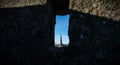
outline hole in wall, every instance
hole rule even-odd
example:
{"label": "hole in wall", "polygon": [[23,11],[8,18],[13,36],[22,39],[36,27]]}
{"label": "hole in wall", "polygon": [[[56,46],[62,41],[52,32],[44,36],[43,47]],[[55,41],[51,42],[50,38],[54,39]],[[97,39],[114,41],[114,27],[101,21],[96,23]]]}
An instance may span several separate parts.
{"label": "hole in wall", "polygon": [[61,16],[60,15],[56,15],[56,19],[55,30],[55,47],[62,47],[70,45],[69,44],[69,40],[68,31],[69,21],[69,17],[71,16],[67,15]]}

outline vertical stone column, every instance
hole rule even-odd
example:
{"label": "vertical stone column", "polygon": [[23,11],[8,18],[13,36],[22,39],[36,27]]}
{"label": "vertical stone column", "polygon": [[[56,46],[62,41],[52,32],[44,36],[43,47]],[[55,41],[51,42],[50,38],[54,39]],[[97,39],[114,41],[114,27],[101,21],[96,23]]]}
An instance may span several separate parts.
{"label": "vertical stone column", "polygon": [[[69,30],[70,46],[72,52],[69,53],[74,53],[74,56],[81,59],[79,60],[82,62],[87,62],[85,63],[80,63],[83,64],[101,64],[99,65],[108,64],[113,64],[115,65],[120,63],[119,60],[120,54],[118,50],[120,50],[119,45],[120,47],[120,29],[120,13],[118,11],[120,10],[119,8],[117,9],[120,5],[112,5],[117,2],[119,2],[119,0],[113,1],[114,3],[110,2],[111,0],[110,1],[104,0],[105,1],[99,0],[74,0],[74,5],[72,5],[70,4],[72,8],[72,12],[70,14],[69,26]],[[112,7],[116,6],[115,7],[115,8]],[[82,57],[83,59],[80,58]],[[106,1],[108,2],[105,2]]]}
{"label": "vertical stone column", "polygon": [[[48,48],[53,46],[54,44],[54,27],[55,21],[54,23],[55,17],[55,16],[53,8],[50,3],[49,5],[47,1],[48,0],[19,0],[21,1],[15,0],[4,0],[0,1],[1,5],[0,3],[0,60],[3,60],[1,61],[11,64],[9,63],[13,64],[16,63],[16,65],[20,64],[24,64],[28,65],[32,63],[32,62],[34,63],[38,62],[39,64],[38,60],[41,60],[41,57],[44,57],[45,53],[47,53],[47,50]],[[44,1],[46,2],[43,2]]]}
{"label": "vertical stone column", "polygon": [[54,35],[55,23],[56,23],[55,20],[56,15],[55,10],[55,5],[54,0],[47,0],[47,4],[48,8],[49,12],[48,10],[49,14],[48,12],[50,26],[49,32],[50,30],[50,36],[49,34],[50,37],[49,38],[53,39],[49,42],[53,44],[49,44],[53,47],[55,43],[54,42]]}

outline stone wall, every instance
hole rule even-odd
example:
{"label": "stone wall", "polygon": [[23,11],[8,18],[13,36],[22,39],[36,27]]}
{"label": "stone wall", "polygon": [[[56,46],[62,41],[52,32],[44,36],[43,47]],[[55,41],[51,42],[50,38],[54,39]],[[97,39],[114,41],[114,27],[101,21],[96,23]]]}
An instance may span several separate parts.
{"label": "stone wall", "polygon": [[[61,1],[55,0],[11,0],[0,0],[0,61],[1,59],[0,64],[3,65],[65,65],[111,65],[109,64],[115,65],[120,64],[119,59],[120,61],[120,48],[119,50],[120,44],[120,40],[119,42],[120,36],[120,30],[119,32],[120,26],[120,19],[119,8],[120,10],[119,0],[114,1],[114,0],[84,0],[59,0]],[[55,16],[57,14],[62,15],[70,13],[69,30],[68,32],[69,34],[70,43],[68,47],[58,48],[53,47],[54,43],[54,36]],[[67,8],[68,3],[69,4],[69,8]],[[67,1],[67,4],[63,3]]]}
{"label": "stone wall", "polygon": [[[120,43],[119,38],[120,40],[120,30],[119,32],[120,26],[120,15],[119,10],[120,12],[120,7],[119,0],[113,1],[115,0],[70,0],[70,4],[69,7],[70,11],[69,28],[68,35],[69,33],[70,44],[69,49],[70,47],[68,54],[70,54],[69,57],[74,56],[73,59],[77,61],[77,60],[80,62],[75,62],[76,64],[87,65],[115,65],[120,64],[119,59],[120,61],[120,48],[119,50]],[[72,54],[73,53],[75,54]]]}
{"label": "stone wall", "polygon": [[47,4],[47,0],[11,0],[13,1],[9,0],[0,0],[0,8],[9,8],[13,7],[11,8],[16,7],[22,7],[26,6],[39,5],[43,5]]}
{"label": "stone wall", "polygon": [[[34,1],[35,2],[30,2],[31,6],[26,5],[29,4],[29,1],[32,1],[34,0],[21,0],[20,1],[16,0],[12,1],[8,0],[1,0],[0,3],[1,3],[0,6],[0,40],[0,64],[2,64],[2,63],[7,65],[16,64],[14,65],[22,64],[20,65],[30,64],[33,59],[38,59],[42,56],[40,55],[44,55],[49,47],[53,47],[54,45],[54,30],[55,20],[55,16],[53,8],[50,3],[43,4],[45,5],[38,4],[37,0],[35,0]],[[22,6],[24,5],[19,3],[24,3],[25,6]],[[32,5],[35,4],[36,4],[38,5]],[[10,5],[12,6],[9,6]]]}
{"label": "stone wall", "polygon": [[70,9],[76,11],[90,14],[102,17],[106,17],[107,18],[116,20],[120,20],[120,12],[119,14],[120,10],[120,3],[119,5],[120,0],[70,0],[69,10]]}
{"label": "stone wall", "polygon": [[[118,21],[114,21],[114,20],[101,17],[95,16],[88,14],[77,12],[72,12],[70,16],[69,31],[70,45],[71,50],[72,50],[74,51],[70,53],[75,53],[74,55],[77,57],[84,57],[84,61],[82,62],[87,62],[82,64],[101,64],[103,65],[104,63],[107,64],[112,63],[110,64],[117,65],[115,64],[119,63],[120,54],[119,50],[120,50],[119,48],[120,44],[120,33],[119,35],[120,31],[120,23]],[[82,58],[81,60],[83,60]]]}
{"label": "stone wall", "polygon": [[[74,56],[74,61],[75,60],[79,59],[77,63],[76,61],[76,64],[87,65],[105,65],[103,64],[108,65],[110,64],[115,65],[120,64],[119,62],[120,54],[120,48],[119,50],[120,44],[120,40],[119,42],[120,36],[120,22],[120,15],[119,11],[120,5],[116,2],[119,2],[119,0],[114,1],[114,2],[111,0],[113,2],[109,2],[108,0],[103,1],[101,0],[70,0],[73,2],[70,2],[70,10],[71,8],[69,23],[69,31],[70,47],[71,50],[69,52],[70,56]],[[77,59],[75,59],[76,56]],[[115,4],[116,3],[116,6]],[[73,53],[75,54],[72,54]]]}

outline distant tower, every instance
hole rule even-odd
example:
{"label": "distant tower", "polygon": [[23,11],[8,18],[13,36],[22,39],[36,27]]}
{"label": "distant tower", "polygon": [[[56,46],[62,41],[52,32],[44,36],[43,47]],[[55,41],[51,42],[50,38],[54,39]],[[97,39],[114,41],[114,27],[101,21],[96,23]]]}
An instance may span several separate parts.
{"label": "distant tower", "polygon": [[62,39],[62,35],[60,35],[60,43],[59,47],[63,47]]}
{"label": "distant tower", "polygon": [[63,46],[62,39],[62,35],[60,35],[60,45]]}

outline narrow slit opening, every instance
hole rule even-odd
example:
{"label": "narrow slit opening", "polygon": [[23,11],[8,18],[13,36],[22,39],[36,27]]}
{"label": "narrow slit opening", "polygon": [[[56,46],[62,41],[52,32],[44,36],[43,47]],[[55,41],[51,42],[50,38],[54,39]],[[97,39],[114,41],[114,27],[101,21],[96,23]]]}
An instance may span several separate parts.
{"label": "narrow slit opening", "polygon": [[56,15],[56,19],[55,30],[55,47],[61,47],[59,48],[64,47],[69,45],[69,40],[68,31],[69,21],[69,17],[71,16],[67,15],[62,16],[64,15],[60,16],[62,15]]}

